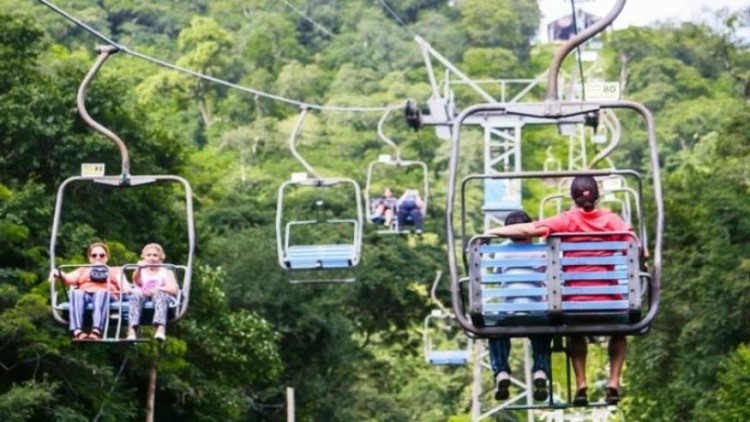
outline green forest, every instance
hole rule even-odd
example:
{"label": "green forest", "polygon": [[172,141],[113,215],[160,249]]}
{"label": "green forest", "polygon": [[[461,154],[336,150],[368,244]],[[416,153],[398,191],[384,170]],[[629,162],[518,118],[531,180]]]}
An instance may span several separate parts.
{"label": "green forest", "polygon": [[[286,387],[294,388],[297,421],[470,421],[471,366],[439,367],[424,362],[422,323],[435,307],[429,292],[438,271],[444,273],[436,295],[449,305],[445,216],[449,146],[430,126],[412,131],[397,108],[384,121],[384,131],[400,148],[403,157],[427,163],[430,198],[424,237],[380,235],[371,225],[364,228],[361,263],[350,273],[357,281],[343,284],[290,284],[294,275],[279,266],[276,249],[276,214],[279,186],[302,168],[287,146],[302,102],[330,108],[308,111],[296,148],[322,177],[350,177],[364,189],[369,163],[393,151],[376,132],[383,111],[346,111],[348,107],[380,110],[412,100],[424,107],[432,92],[416,33],[474,80],[535,78],[547,69],[557,46],[537,40],[542,13],[535,0],[407,0],[387,2],[354,0],[172,0],[65,0],[57,4],[87,25],[130,49],[252,90],[242,90],[175,71],[123,51],[108,60],[89,87],[85,100],[91,116],[120,136],[128,147],[132,174],[175,174],[188,180],[193,190],[197,243],[189,308],[184,319],[168,326],[165,343],[80,344],[50,315],[50,239],[57,189],[66,178],[80,174],[81,163],[106,163],[107,175],[117,175],[121,164],[118,148],[83,122],[76,108],[76,91],[104,42],[38,1],[6,0],[0,3],[0,372],[0,419],[10,421],[127,421],[144,419],[150,369],[158,368],[155,421],[286,421]],[[600,79],[620,82],[621,97],[644,104],[655,116],[665,211],[662,288],[659,312],[650,333],[630,338],[618,418],[642,421],[744,421],[750,419],[750,172],[750,47],[738,34],[750,21],[750,6],[740,13],[719,12],[705,21],[606,31],[597,64]],[[57,260],[68,265],[84,262],[89,242],[107,241],[115,265],[137,262],[143,244],[158,241],[175,264],[186,254],[185,227],[166,190],[101,197],[82,191],[67,204],[58,242]],[[541,169],[549,156],[568,162],[567,141],[552,129],[529,129],[523,144],[523,169]],[[641,170],[649,166],[643,125],[622,115],[623,139],[612,157],[618,168]],[[462,172],[482,171],[482,144],[480,140],[462,145]],[[299,218],[317,213],[314,197],[293,193],[287,208]],[[484,100],[461,86],[455,92],[459,109]],[[324,199],[339,216],[352,200],[335,194]],[[445,345],[465,341],[459,327],[439,339]],[[398,184],[419,184],[420,177],[408,172],[393,179]],[[571,75],[578,65],[572,54],[562,66]],[[526,412],[506,413],[503,420],[524,420]],[[298,102],[292,103],[253,93],[252,89]],[[529,98],[542,102],[545,93],[533,90]]]}

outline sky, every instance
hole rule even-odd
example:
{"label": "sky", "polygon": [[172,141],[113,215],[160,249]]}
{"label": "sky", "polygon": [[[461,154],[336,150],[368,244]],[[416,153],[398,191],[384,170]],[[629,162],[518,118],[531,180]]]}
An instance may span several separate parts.
{"label": "sky", "polygon": [[[679,22],[686,21],[696,21],[709,20],[713,12],[722,8],[727,8],[732,11],[750,7],[750,0],[627,0],[623,10],[613,23],[614,29],[621,29],[630,26],[645,26],[658,21],[674,20]],[[538,0],[543,16],[542,20],[545,24],[557,18],[571,13],[571,0]],[[612,9],[616,0],[575,0],[576,8],[581,8],[588,12],[601,17],[605,15]]]}

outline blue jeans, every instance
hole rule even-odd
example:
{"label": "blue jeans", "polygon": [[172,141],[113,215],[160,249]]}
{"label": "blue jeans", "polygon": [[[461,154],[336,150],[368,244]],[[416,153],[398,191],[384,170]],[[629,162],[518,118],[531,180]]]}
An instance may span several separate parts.
{"label": "blue jeans", "polygon": [[[510,373],[509,360],[511,345],[510,337],[497,337],[488,339],[489,347],[489,353],[492,370],[495,375],[503,371]],[[551,356],[551,337],[547,336],[530,336],[533,359],[532,373],[541,370],[549,376],[551,364],[550,362]]]}
{"label": "blue jeans", "polygon": [[422,230],[423,221],[423,217],[421,208],[417,206],[416,202],[408,201],[404,201],[398,208],[397,214],[398,228],[400,230],[404,230],[404,226],[409,218],[412,221],[416,230]]}

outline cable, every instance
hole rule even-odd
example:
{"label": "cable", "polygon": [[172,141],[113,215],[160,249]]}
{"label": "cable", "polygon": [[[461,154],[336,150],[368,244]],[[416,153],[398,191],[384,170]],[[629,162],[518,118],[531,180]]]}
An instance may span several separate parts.
{"label": "cable", "polygon": [[286,0],[282,0],[287,6],[303,18],[320,30],[328,36],[334,39],[335,35],[333,33],[323,26],[319,24],[313,20],[304,13],[291,4]]}
{"label": "cable", "polygon": [[97,422],[104,412],[104,407],[108,402],[121,375],[124,369],[132,351],[135,348],[129,348],[127,353],[117,373],[110,389],[105,400],[102,403],[98,412],[93,421],[93,422]]}
{"label": "cable", "polygon": [[384,0],[377,0],[389,13],[399,24],[401,26],[414,37],[418,36],[415,32],[408,28],[407,24],[398,15]]}
{"label": "cable", "polygon": [[[581,98],[585,100],[585,79],[583,69],[581,54],[581,45],[576,46],[578,68],[581,81]],[[571,0],[572,17],[573,21],[574,30],[574,34],[577,35],[578,33],[577,15],[575,7],[575,0]]]}
{"label": "cable", "polygon": [[308,103],[301,101],[292,99],[243,86],[218,78],[185,68],[157,58],[136,51],[114,41],[97,31],[74,16],[47,0],[38,0],[38,1],[106,43],[113,46],[126,53],[149,62],[183,73],[235,89],[269,99],[294,105],[303,108],[313,109],[323,111],[346,112],[382,112],[390,108],[403,106],[402,104],[379,107],[349,106],[330,106]]}

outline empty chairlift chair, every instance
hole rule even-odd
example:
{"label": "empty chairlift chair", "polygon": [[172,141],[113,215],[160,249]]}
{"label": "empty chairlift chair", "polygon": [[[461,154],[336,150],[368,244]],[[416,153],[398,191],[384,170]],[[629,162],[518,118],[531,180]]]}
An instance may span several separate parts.
{"label": "empty chairlift chair", "polygon": [[[354,180],[346,178],[322,178],[315,171],[296,151],[295,142],[307,111],[303,108],[290,138],[290,151],[314,177],[309,179],[306,173],[295,173],[289,181],[283,183],[278,191],[276,219],[277,251],[280,266],[286,270],[332,270],[353,268],[358,265],[361,253],[362,211],[360,186]],[[330,189],[338,186],[344,188],[350,193],[353,202],[350,208],[351,218],[326,218],[322,216],[324,203],[321,199],[316,201],[316,218],[310,219],[290,219],[285,216],[289,199],[289,188],[294,187],[317,190]],[[294,234],[322,226],[333,229],[344,226],[350,226],[350,235],[346,242],[326,243],[318,243],[315,238],[304,237],[304,242],[294,241]],[[306,281],[353,281],[353,279],[308,280]]]}

